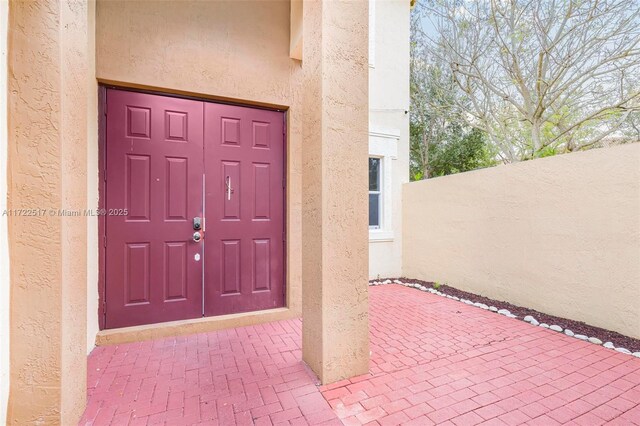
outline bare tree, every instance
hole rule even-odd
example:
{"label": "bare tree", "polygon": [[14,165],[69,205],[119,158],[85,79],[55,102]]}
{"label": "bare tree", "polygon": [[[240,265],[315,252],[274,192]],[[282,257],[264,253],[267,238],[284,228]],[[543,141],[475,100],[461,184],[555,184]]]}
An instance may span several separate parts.
{"label": "bare tree", "polygon": [[412,12],[410,71],[410,90],[411,96],[410,119],[410,160],[411,180],[422,179],[470,170],[495,164],[495,155],[483,132],[468,123],[461,115],[464,111],[458,106],[465,103],[465,96],[454,81],[448,66],[429,55],[425,48],[428,43],[424,34],[420,29],[420,15]]}
{"label": "bare tree", "polygon": [[432,0],[422,4],[422,11],[436,29],[436,36],[426,34],[429,54],[449,65],[453,80],[465,95],[462,107],[470,124],[487,132],[505,163],[592,147],[608,137],[625,140],[638,140],[638,131],[634,132],[640,107],[640,2],[636,0]]}

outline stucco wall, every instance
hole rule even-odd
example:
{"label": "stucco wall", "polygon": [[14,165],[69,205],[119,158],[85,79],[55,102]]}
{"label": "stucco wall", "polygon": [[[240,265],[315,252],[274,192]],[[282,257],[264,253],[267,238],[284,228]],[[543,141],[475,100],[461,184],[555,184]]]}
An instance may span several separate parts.
{"label": "stucco wall", "polygon": [[458,288],[562,317],[578,320],[640,338],[640,143],[612,148],[588,151],[405,184],[403,201],[404,241],[403,274],[408,277],[446,283]]}
{"label": "stucco wall", "polygon": [[0,4],[0,343],[0,381],[0,425],[6,420],[9,385],[9,345],[5,343],[9,341],[9,310],[10,290],[7,217],[2,215],[7,207],[7,134],[7,41],[8,17],[8,3],[3,1]]}
{"label": "stucco wall", "polygon": [[87,80],[87,58],[90,54],[86,35],[93,30],[85,1],[42,0],[37,2],[9,2],[8,87],[8,156],[7,173],[9,209],[44,209],[46,214],[10,216],[8,220],[11,283],[10,390],[8,424],[76,424],[83,410],[86,398],[86,222],[83,217],[60,215],[59,210],[77,211],[86,208]]}
{"label": "stucco wall", "polygon": [[303,320],[302,341],[303,359],[325,384],[367,373],[369,366],[368,291],[367,282],[367,167],[368,69],[367,58],[368,24],[368,3],[360,1],[305,2],[303,13],[303,65],[305,73],[304,88],[303,215]]}
{"label": "stucco wall", "polygon": [[375,155],[388,152],[389,145],[395,145],[395,154],[383,158],[383,180],[389,180],[388,185],[383,185],[383,209],[388,208],[387,213],[383,215],[383,225],[381,230],[370,231],[369,257],[369,278],[401,276],[402,258],[402,184],[409,181],[409,116],[405,113],[409,108],[409,56],[410,2],[405,0],[370,0],[374,21],[370,29],[370,34],[374,39],[371,44],[373,51],[370,59],[369,76],[369,112],[370,154]]}
{"label": "stucco wall", "polygon": [[[289,58],[290,9],[289,0],[264,2],[217,1],[213,2],[154,2],[97,1],[96,74],[99,80],[125,86],[142,87],[253,104],[270,105],[288,108],[287,117],[288,132],[287,139],[287,251],[288,307],[297,312],[301,310],[301,103],[301,62]],[[89,282],[90,299],[97,298],[97,286]]]}

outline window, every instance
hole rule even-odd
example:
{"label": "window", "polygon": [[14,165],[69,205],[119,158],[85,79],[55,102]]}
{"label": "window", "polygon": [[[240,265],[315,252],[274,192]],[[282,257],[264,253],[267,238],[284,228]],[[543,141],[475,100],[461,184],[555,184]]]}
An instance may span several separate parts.
{"label": "window", "polygon": [[[397,159],[399,131],[392,129],[384,129],[376,127],[370,129],[369,135],[369,242],[386,242],[394,240],[394,224],[393,219],[394,203],[398,204],[400,200],[398,191],[403,178],[394,175],[394,164]],[[398,178],[396,182],[391,181]]]}
{"label": "window", "polygon": [[369,229],[380,229],[381,225],[381,159],[370,157],[369,160]]}

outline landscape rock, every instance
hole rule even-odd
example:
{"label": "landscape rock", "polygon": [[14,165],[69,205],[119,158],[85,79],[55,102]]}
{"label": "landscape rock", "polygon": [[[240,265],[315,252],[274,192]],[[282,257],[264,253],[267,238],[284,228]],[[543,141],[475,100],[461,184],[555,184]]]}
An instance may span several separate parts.
{"label": "landscape rock", "polygon": [[531,324],[535,326],[539,326],[540,324],[535,318],[531,320],[530,323]]}
{"label": "landscape rock", "polygon": [[615,347],[612,342],[607,342],[603,344],[604,347],[610,349],[614,349]]}
{"label": "landscape rock", "polygon": [[403,284],[403,282],[399,280],[395,279],[397,280],[394,280],[394,283],[399,284]]}
{"label": "landscape rock", "polygon": [[580,334],[575,334],[574,337],[581,340],[588,340],[588,337],[584,335]]}
{"label": "landscape rock", "polygon": [[599,339],[594,337],[590,337],[589,336],[588,341],[594,344],[601,345],[603,342]]}
{"label": "landscape rock", "polygon": [[391,284],[391,280],[388,279],[384,281],[383,284]]}
{"label": "landscape rock", "polygon": [[554,331],[558,332],[562,332],[563,328],[557,325],[551,325],[549,328]]}
{"label": "landscape rock", "polygon": [[511,313],[509,313],[504,316],[507,316],[509,318],[517,318],[517,316]]}
{"label": "landscape rock", "polygon": [[567,336],[573,337],[574,336],[574,332],[573,331],[569,329],[565,329],[564,332]]}
{"label": "landscape rock", "polygon": [[640,352],[634,352],[632,355],[638,358],[640,358]]}
{"label": "landscape rock", "polygon": [[615,348],[616,351],[626,354],[631,354],[631,350],[630,352],[628,349],[620,347]]}
{"label": "landscape rock", "polygon": [[510,311],[506,309],[501,309],[497,311],[499,314],[506,315],[510,314]]}
{"label": "landscape rock", "polygon": [[549,326],[549,325],[545,323],[541,323],[539,326],[543,328],[547,328],[548,330]]}
{"label": "landscape rock", "polygon": [[452,296],[452,299],[457,301],[461,300],[456,296]]}
{"label": "landscape rock", "polygon": [[532,322],[534,319],[534,317],[530,315],[526,315],[528,316],[525,316],[523,320],[526,322]]}
{"label": "landscape rock", "polygon": [[494,306],[490,306],[489,309],[490,311],[497,312],[498,310],[499,309]]}

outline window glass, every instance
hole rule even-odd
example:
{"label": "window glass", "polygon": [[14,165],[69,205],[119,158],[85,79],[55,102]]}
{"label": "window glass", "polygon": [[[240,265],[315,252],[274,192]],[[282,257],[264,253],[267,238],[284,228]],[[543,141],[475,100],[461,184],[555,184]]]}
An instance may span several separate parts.
{"label": "window glass", "polygon": [[379,191],[380,189],[379,185],[380,165],[380,158],[369,158],[369,191]]}
{"label": "window glass", "polygon": [[381,178],[380,173],[381,158],[369,158],[369,228],[380,228],[381,223],[380,216],[380,203],[381,199],[380,182]]}
{"label": "window glass", "polygon": [[380,194],[370,193],[369,196],[369,227],[380,227],[379,214],[379,200]]}

